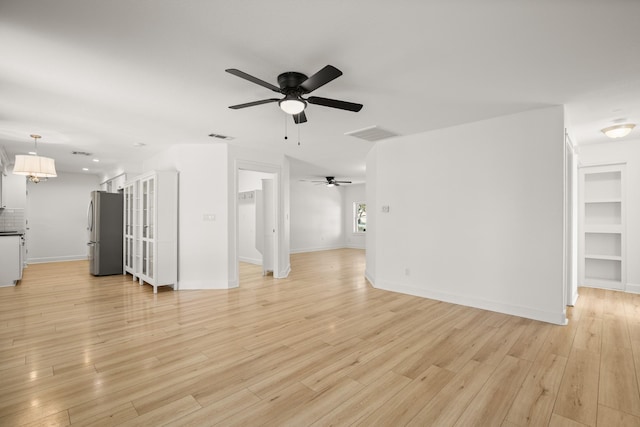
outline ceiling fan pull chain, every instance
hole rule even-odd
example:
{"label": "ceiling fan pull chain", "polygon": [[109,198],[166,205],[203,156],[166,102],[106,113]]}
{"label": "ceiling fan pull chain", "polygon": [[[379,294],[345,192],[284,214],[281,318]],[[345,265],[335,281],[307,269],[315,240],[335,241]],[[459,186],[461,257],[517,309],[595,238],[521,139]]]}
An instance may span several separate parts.
{"label": "ceiling fan pull chain", "polygon": [[300,143],[300,125],[298,122],[297,126],[298,132],[298,146],[302,145]]}
{"label": "ceiling fan pull chain", "polygon": [[285,121],[284,119],[285,127],[285,133],[284,140],[287,140],[288,139],[287,132],[288,134],[287,129],[287,116],[285,115],[284,117]]}

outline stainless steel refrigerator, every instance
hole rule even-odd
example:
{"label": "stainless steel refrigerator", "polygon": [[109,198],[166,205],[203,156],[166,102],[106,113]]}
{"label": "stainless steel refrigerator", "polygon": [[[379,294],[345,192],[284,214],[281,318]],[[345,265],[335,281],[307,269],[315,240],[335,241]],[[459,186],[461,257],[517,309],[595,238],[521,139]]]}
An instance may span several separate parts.
{"label": "stainless steel refrigerator", "polygon": [[89,250],[90,273],[96,276],[118,274],[123,274],[123,195],[119,193],[110,193],[102,191],[92,191],[88,212]]}

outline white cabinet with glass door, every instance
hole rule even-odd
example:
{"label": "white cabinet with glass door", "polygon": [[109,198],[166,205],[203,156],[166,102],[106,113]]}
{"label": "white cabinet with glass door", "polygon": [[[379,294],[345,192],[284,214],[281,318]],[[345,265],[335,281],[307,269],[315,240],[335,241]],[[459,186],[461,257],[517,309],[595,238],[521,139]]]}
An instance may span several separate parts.
{"label": "white cabinet with glass door", "polygon": [[[135,180],[125,185],[125,195],[127,187],[132,186],[131,209],[133,222],[131,240],[133,249],[131,253],[132,269],[131,274],[139,279],[140,284],[147,283],[153,286],[155,294],[158,286],[171,286],[176,290],[177,280],[177,205],[178,183],[176,171],[154,171],[134,178]],[[125,241],[127,237],[125,228]]]}
{"label": "white cabinet with glass door", "polygon": [[125,183],[123,190],[124,198],[124,218],[123,258],[123,274],[130,273],[135,281],[138,277],[138,270],[136,266],[139,265],[139,261],[136,257],[136,248],[138,244],[140,234],[138,229],[139,227],[136,220],[139,214],[138,211],[139,202],[138,181],[134,181]]}

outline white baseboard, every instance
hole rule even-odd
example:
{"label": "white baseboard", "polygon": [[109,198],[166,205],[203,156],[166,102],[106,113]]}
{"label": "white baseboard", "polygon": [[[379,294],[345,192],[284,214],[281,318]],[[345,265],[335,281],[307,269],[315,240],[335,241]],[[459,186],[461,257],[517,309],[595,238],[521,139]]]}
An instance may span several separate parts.
{"label": "white baseboard", "polygon": [[638,294],[640,294],[640,284],[631,283],[627,282],[626,287],[626,292]]}
{"label": "white baseboard", "polygon": [[461,305],[527,318],[560,325],[564,325],[568,324],[565,312],[550,312],[528,307],[526,307],[473,297],[464,296],[440,291],[412,287],[410,286],[378,281],[374,287],[389,291],[402,293],[436,300]]}
{"label": "white baseboard", "polygon": [[180,291],[185,290],[213,290],[228,289],[238,287],[237,281],[224,282],[220,281],[213,281],[193,280],[189,281],[181,280],[180,279],[178,288]]}
{"label": "white baseboard", "polygon": [[243,257],[239,256],[238,258],[240,262],[250,263],[251,264],[258,265],[262,265],[262,260],[260,259],[251,258]]}
{"label": "white baseboard", "polygon": [[318,247],[307,248],[291,249],[290,252],[291,254],[302,253],[314,252],[341,249],[345,248],[345,246],[343,245],[338,245],[334,246]]}
{"label": "white baseboard", "polygon": [[579,295],[577,292],[574,296],[573,301],[569,301],[567,305],[573,307],[575,306],[578,300],[579,296]]}
{"label": "white baseboard", "polygon": [[283,271],[279,272],[278,276],[274,277],[278,279],[286,278],[288,277],[291,271],[291,266],[289,263],[286,268]]}
{"label": "white baseboard", "polygon": [[367,270],[365,268],[365,279],[369,282],[371,286],[375,288],[376,287],[375,282],[375,281],[372,274]]}
{"label": "white baseboard", "polygon": [[73,261],[88,260],[87,255],[70,255],[72,256],[53,257],[27,258],[27,264],[37,264],[41,263],[60,262]]}
{"label": "white baseboard", "polygon": [[343,247],[347,248],[354,249],[366,249],[366,245],[364,244],[347,244]]}

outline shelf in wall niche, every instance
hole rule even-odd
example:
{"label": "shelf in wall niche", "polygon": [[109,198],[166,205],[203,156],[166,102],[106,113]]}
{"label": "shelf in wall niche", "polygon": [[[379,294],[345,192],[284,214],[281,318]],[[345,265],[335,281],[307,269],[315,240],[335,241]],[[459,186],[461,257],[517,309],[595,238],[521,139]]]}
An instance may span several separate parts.
{"label": "shelf in wall niche", "polygon": [[587,200],[583,203],[587,204],[591,204],[608,203],[620,203],[622,200],[619,198],[603,198],[599,199],[593,199]]}
{"label": "shelf in wall niche", "polygon": [[621,234],[622,230],[621,224],[609,224],[611,225],[603,224],[594,225],[592,224],[585,224],[583,232],[588,233],[594,233],[617,234]]}
{"label": "shelf in wall niche", "polygon": [[621,164],[583,166],[579,168],[579,258],[580,285],[619,290],[624,290],[626,285],[625,228],[625,193],[624,186],[626,166]]}
{"label": "shelf in wall niche", "polygon": [[584,210],[584,217],[585,225],[617,225],[621,224],[622,218],[622,207],[620,201],[611,201],[609,202],[585,203]]}
{"label": "shelf in wall niche", "polygon": [[620,233],[585,233],[584,240],[584,245],[585,257],[595,257],[596,255],[601,256],[607,256],[616,257],[621,259],[622,251],[622,237]]}
{"label": "shelf in wall niche", "polygon": [[621,275],[621,260],[586,258],[585,261],[585,280],[591,279],[600,280],[605,280],[615,282],[620,282],[622,278]]}
{"label": "shelf in wall niche", "polygon": [[606,255],[596,254],[585,254],[585,258],[590,259],[608,260],[613,261],[621,261],[623,257],[619,256]]}
{"label": "shelf in wall niche", "polygon": [[585,175],[584,180],[584,200],[586,201],[604,199],[622,199],[621,184],[622,174],[620,170],[612,170],[611,167],[603,167],[603,169],[599,171],[594,171]]}

